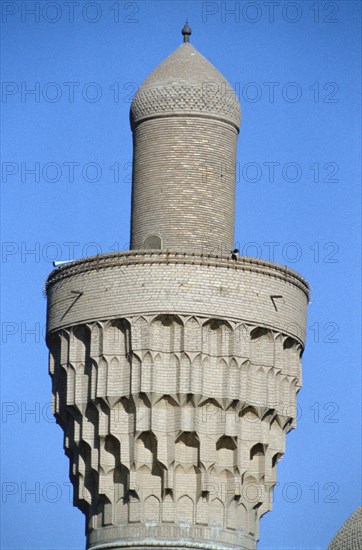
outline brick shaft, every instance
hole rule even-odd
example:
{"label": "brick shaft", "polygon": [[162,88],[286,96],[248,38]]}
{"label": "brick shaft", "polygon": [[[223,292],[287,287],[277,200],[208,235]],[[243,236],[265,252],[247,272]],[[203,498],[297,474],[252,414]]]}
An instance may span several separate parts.
{"label": "brick shaft", "polygon": [[123,549],[149,550],[153,549],[256,550],[260,517],[271,509],[276,466],[285,451],[285,436],[296,424],[296,396],[301,386],[301,356],[304,348],[308,286],[302,277],[284,266],[249,258],[230,258],[234,237],[236,143],[241,111],[235,95],[220,73],[188,43],[182,45],[153,72],[136,94],[130,111],[134,142],[131,251],[73,261],[54,270],[47,280],[47,343],[50,353],[54,416],[64,431],[64,449],[70,460],[70,477],[74,486],[74,503],[86,514],[87,546],[90,550]]}

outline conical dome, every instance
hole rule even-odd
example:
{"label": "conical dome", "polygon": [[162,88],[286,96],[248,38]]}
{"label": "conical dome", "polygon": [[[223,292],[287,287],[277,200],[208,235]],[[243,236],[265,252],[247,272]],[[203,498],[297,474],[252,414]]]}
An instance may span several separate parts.
{"label": "conical dome", "polygon": [[173,116],[188,115],[215,118],[231,124],[239,130],[241,117],[239,101],[231,86],[217,69],[189,43],[185,42],[166,58],[145,80],[135,95],[131,108],[131,123],[132,127],[142,120],[164,116]]}
{"label": "conical dome", "polygon": [[362,506],[359,506],[351,515],[342,526],[328,547],[328,550],[360,550],[362,547]]}

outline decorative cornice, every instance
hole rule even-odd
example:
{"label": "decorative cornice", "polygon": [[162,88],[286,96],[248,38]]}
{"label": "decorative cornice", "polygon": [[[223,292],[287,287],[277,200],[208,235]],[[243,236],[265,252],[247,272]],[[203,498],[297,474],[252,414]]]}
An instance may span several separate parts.
{"label": "decorative cornice", "polygon": [[309,301],[310,290],[308,282],[294,270],[276,263],[258,259],[240,256],[237,261],[233,260],[229,257],[225,257],[214,255],[201,255],[182,253],[167,251],[132,251],[118,252],[94,256],[70,262],[64,265],[59,267],[51,272],[46,282],[46,291],[53,284],[71,276],[90,271],[123,266],[146,264],[150,265],[155,264],[171,264],[194,265],[254,272],[274,277],[290,283],[301,289]]}

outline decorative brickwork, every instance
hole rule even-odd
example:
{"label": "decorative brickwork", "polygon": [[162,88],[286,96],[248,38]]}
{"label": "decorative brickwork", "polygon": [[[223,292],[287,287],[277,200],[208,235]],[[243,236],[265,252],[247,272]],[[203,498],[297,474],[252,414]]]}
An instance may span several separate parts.
{"label": "decorative brickwork", "polygon": [[157,235],[162,240],[161,248],[199,253],[229,253],[234,247],[234,226],[237,134],[240,126],[240,107],[238,99],[230,85],[218,71],[189,43],[184,43],[169,56],[146,80],[135,95],[131,108],[131,125],[133,130],[134,144],[131,231],[131,249],[143,249],[150,238]]}
{"label": "decorative brickwork", "polygon": [[47,288],[48,298],[48,332],[64,327],[101,319],[110,319],[140,314],[176,313],[209,317],[222,317],[230,321],[240,321],[270,328],[291,336],[303,344],[305,336],[305,317],[308,298],[308,285],[299,275],[284,266],[250,258],[241,258],[237,261],[212,257],[200,257],[158,252],[152,253],[140,253],[128,252],[104,255],[73,262],[57,269],[50,275]]}
{"label": "decorative brickwork", "polygon": [[48,339],[51,354],[50,371],[53,378],[55,415],[66,431],[65,448],[71,460],[76,503],[88,516],[89,542],[105,542],[104,527],[122,539],[129,536],[128,524],[153,525],[154,537],[164,538],[176,526],[180,534],[195,527],[205,540],[239,547],[245,538],[258,539],[258,518],[271,508],[272,490],[276,481],[276,465],[284,452],[284,437],[295,422],[295,396],[300,387],[300,364],[301,344],[286,335],[262,328],[213,318],[163,314],[155,316],[139,316],[75,326],[52,333]]}
{"label": "decorative brickwork", "polygon": [[351,515],[342,526],[328,547],[328,550],[361,550],[362,546],[362,506],[359,506]]}
{"label": "decorative brickwork", "polygon": [[162,239],[162,249],[166,249],[193,252],[197,254],[228,254],[234,247],[234,233],[236,150],[237,133],[234,127],[216,120],[187,117],[164,117],[153,120],[146,120],[134,129],[134,149],[131,232],[131,249],[143,249],[145,239],[151,235],[159,235]]}
{"label": "decorative brickwork", "polygon": [[226,94],[225,86],[218,83],[206,83],[200,86],[166,86],[140,91],[136,95],[132,104],[132,121],[133,125],[147,118],[154,118],[158,116],[185,115],[199,115],[202,117],[206,115],[211,118],[223,119],[227,122],[231,121],[237,130],[239,129],[240,117],[240,107],[235,94]]}
{"label": "decorative brickwork", "polygon": [[[259,517],[271,508],[272,491],[276,478],[276,463],[283,454],[285,434],[295,425],[296,409],[295,397],[301,386],[300,357],[302,353],[308,288],[304,280],[292,271],[275,264],[244,258],[238,260],[159,253],[131,253],[105,255],[70,263],[54,271],[48,281],[48,344],[51,351],[50,370],[53,379],[54,409],[58,421],[65,429],[65,449],[71,460],[72,479],[75,486],[75,502],[88,516],[89,546],[121,539],[123,549],[137,532],[139,540],[151,537],[162,542],[187,536],[205,548],[213,542],[217,548],[255,548]],[[278,296],[276,309],[270,296]]]}
{"label": "decorative brickwork", "polygon": [[260,517],[271,509],[276,466],[285,449],[285,436],[296,424],[296,396],[301,386],[301,357],[303,350],[309,289],[305,279],[283,265],[229,254],[234,245],[235,174],[237,135],[241,118],[237,97],[218,71],[187,42],[191,32],[187,24],[183,30],[185,43],[166,59],[146,80],[132,101],[131,118],[134,142],[131,241],[131,251],[97,256],[67,263],[53,271],[47,280],[47,331],[55,417],[64,430],[64,449],[70,460],[70,475],[74,488],[74,502],[87,516],[87,547],[92,550],[149,549],[256,550]]}
{"label": "decorative brickwork", "polygon": [[131,123],[133,127],[142,120],[159,116],[180,114],[187,115],[193,115],[210,116],[231,124],[238,130],[240,126],[240,105],[233,89],[221,73],[189,43],[184,43],[168,56],[148,77],[135,95],[131,108]]}

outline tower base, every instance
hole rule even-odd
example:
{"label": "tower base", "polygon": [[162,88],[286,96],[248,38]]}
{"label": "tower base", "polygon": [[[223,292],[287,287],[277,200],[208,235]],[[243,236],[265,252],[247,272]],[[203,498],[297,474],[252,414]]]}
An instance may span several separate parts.
{"label": "tower base", "polygon": [[232,533],[218,526],[198,526],[186,524],[153,524],[137,523],[133,525],[113,526],[93,530],[88,536],[87,545],[87,550],[123,550],[127,549],[138,550],[177,550],[181,549],[198,550],[256,550],[256,540],[241,530]]}

